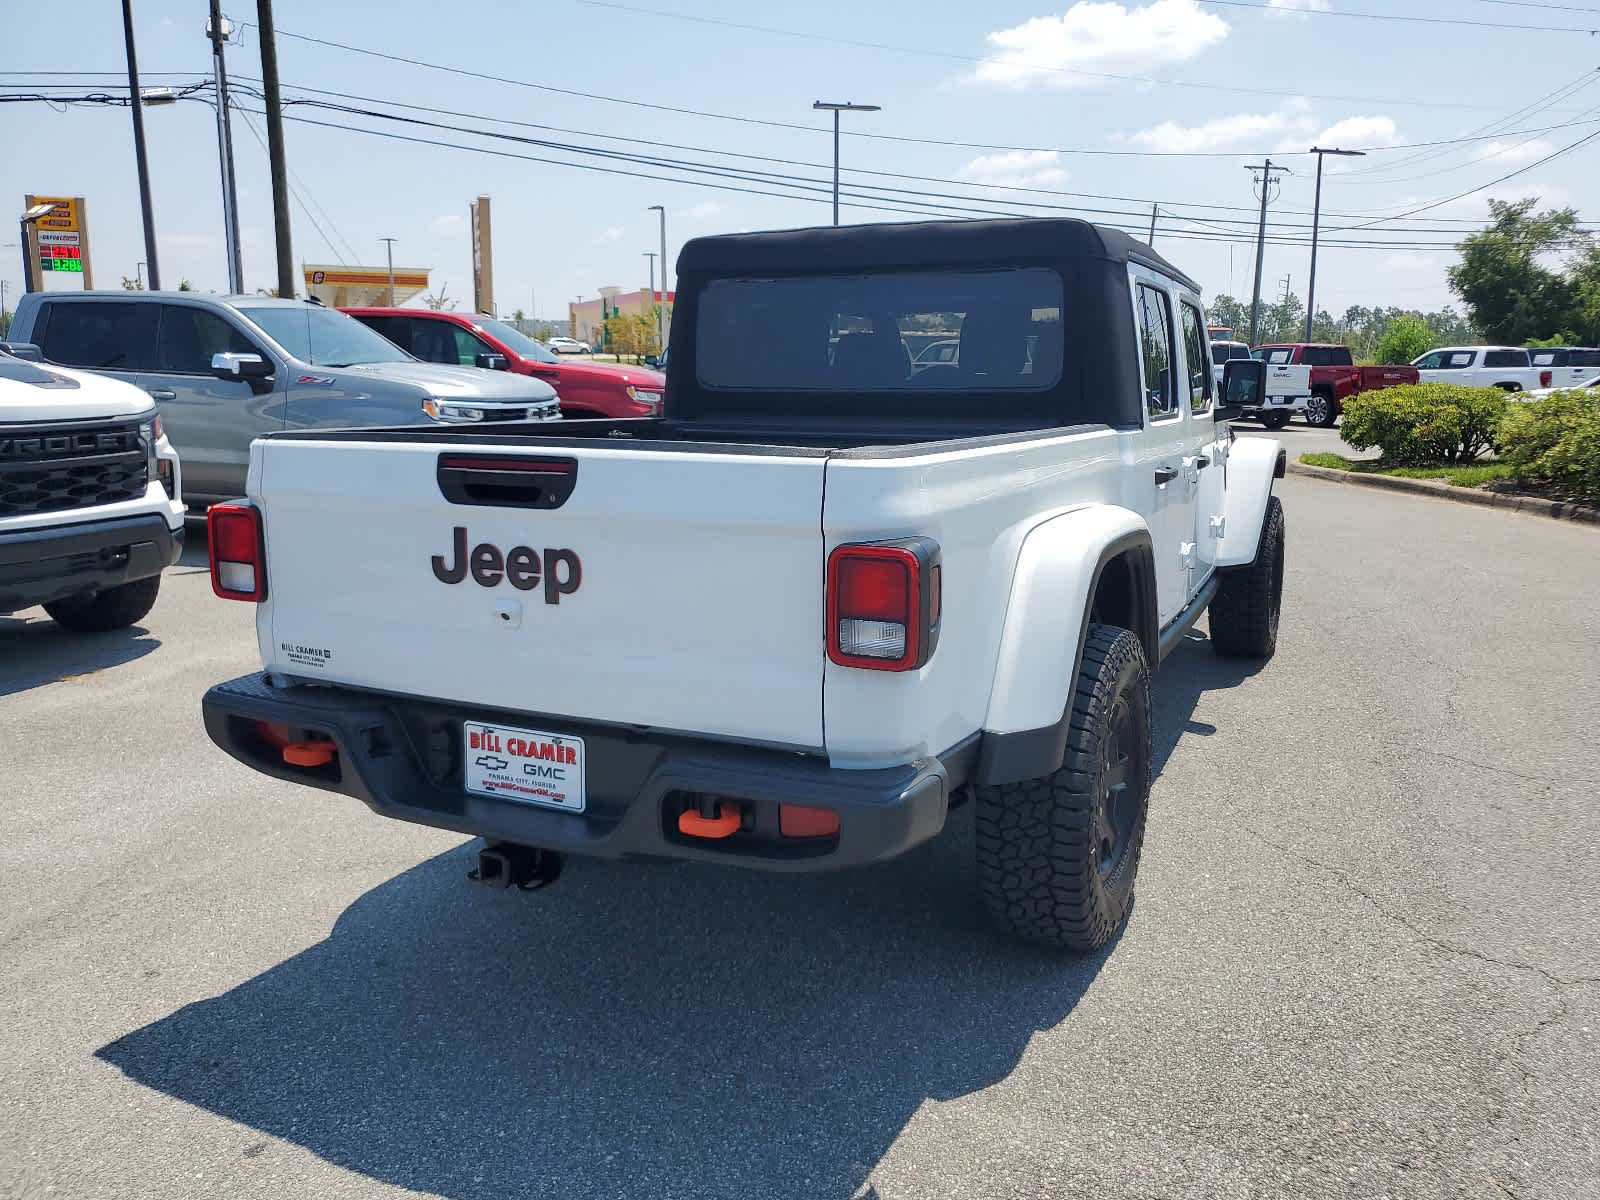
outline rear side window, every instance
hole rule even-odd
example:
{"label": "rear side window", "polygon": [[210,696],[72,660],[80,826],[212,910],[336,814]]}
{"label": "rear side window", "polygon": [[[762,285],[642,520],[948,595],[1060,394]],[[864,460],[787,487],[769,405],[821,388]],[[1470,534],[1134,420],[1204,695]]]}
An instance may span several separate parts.
{"label": "rear side window", "polygon": [[1187,301],[1180,304],[1186,366],[1189,384],[1189,399],[1192,411],[1202,414],[1209,406],[1211,383],[1211,373],[1202,319],[1199,310]]}
{"label": "rear side window", "polygon": [[1511,350],[1490,350],[1485,353],[1484,366],[1497,368],[1514,367],[1525,367],[1529,365],[1529,359],[1526,351]]}
{"label": "rear side window", "polygon": [[185,305],[162,305],[159,334],[156,348],[155,369],[164,372],[188,374],[209,374],[213,355],[220,353],[259,354],[261,349],[229,322],[212,311]]}
{"label": "rear side window", "polygon": [[[786,393],[923,393],[936,390],[989,391],[1044,391],[1060,381],[1064,354],[1063,287],[1060,275],[1047,267],[975,272],[891,272],[857,275],[717,279],[707,283],[699,299],[695,356],[698,380],[705,389]],[[919,353],[936,342],[952,342],[948,357],[919,361]]]}
{"label": "rear side window", "polygon": [[403,317],[359,315],[355,318],[404,350],[410,351],[410,322]]}
{"label": "rear side window", "polygon": [[1539,367],[1569,366],[1569,351],[1541,350],[1532,353],[1532,365]]}
{"label": "rear side window", "polygon": [[1471,367],[1474,361],[1474,352],[1468,351],[1446,353],[1441,365],[1442,369],[1465,369]]}
{"label": "rear side window", "polygon": [[1315,366],[1351,365],[1353,361],[1349,348],[1340,346],[1315,346],[1304,349],[1303,362]]}
{"label": "rear side window", "polygon": [[1293,353],[1292,349],[1285,347],[1270,349],[1266,354],[1266,360],[1269,364],[1278,365],[1291,364]]}
{"label": "rear side window", "polygon": [[1137,287],[1140,343],[1147,411],[1152,418],[1172,416],[1177,411],[1173,373],[1173,340],[1170,301],[1165,292],[1141,282]]}
{"label": "rear side window", "polygon": [[1600,349],[1583,348],[1570,350],[1567,365],[1575,367],[1600,367]]}
{"label": "rear side window", "polygon": [[48,361],[76,367],[132,371],[149,368],[153,364],[158,305],[150,303],[111,301],[107,302],[56,302],[47,305],[48,319],[41,352]]}

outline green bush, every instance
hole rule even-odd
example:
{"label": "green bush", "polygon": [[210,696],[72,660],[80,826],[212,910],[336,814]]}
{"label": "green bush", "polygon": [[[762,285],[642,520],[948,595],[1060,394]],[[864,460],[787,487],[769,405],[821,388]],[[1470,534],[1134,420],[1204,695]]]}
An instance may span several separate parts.
{"label": "green bush", "polygon": [[1507,405],[1506,393],[1494,388],[1476,388],[1452,384],[1430,383],[1392,387],[1356,394],[1343,401],[1342,439],[1358,450],[1380,447],[1384,462],[1396,465],[1423,463],[1456,463],[1472,460],[1494,447]]}
{"label": "green bush", "polygon": [[1393,320],[1378,341],[1376,352],[1376,361],[1381,364],[1397,365],[1410,363],[1437,344],[1433,332],[1420,317],[1403,314]]}
{"label": "green bush", "polygon": [[1593,503],[1600,503],[1600,391],[1564,391],[1539,400],[1509,404],[1499,431],[1503,460],[1511,466],[1514,477],[1553,487]]}

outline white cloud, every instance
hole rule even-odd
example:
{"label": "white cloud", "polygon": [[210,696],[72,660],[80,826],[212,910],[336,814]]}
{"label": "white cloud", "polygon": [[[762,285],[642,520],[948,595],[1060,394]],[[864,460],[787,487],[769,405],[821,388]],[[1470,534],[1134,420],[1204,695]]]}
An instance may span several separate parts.
{"label": "white cloud", "polygon": [[597,235],[594,240],[596,244],[606,244],[620,241],[624,235],[624,229],[620,226],[613,225],[606,228]]}
{"label": "white cloud", "polygon": [[1242,113],[1213,119],[1194,126],[1183,126],[1169,120],[1131,135],[1129,142],[1147,149],[1160,152],[1196,152],[1222,150],[1232,147],[1259,146],[1265,138],[1314,129],[1314,122],[1304,113],[1302,104],[1295,104],[1271,113]]}
{"label": "white cloud", "polygon": [[442,236],[450,236],[465,233],[468,227],[467,217],[457,214],[450,214],[437,217],[430,223],[430,229],[434,234]]}
{"label": "white cloud", "polygon": [[1553,153],[1556,149],[1554,143],[1541,139],[1535,139],[1521,144],[1492,141],[1484,145],[1476,156],[1478,161],[1491,160],[1497,165],[1523,163],[1542,158]]}
{"label": "white cloud", "polygon": [[1055,151],[1039,151],[1019,150],[978,156],[965,165],[960,172],[962,177],[976,183],[1009,186],[1036,186],[1057,185],[1067,181],[1067,173],[1060,165],[1060,154]]}
{"label": "white cloud", "polygon": [[707,200],[690,206],[682,211],[681,216],[688,220],[708,220],[721,215],[726,211],[726,207],[721,203]]}
{"label": "white cloud", "polygon": [[1374,115],[1345,118],[1327,127],[1315,137],[1316,145],[1330,148],[1352,148],[1393,145],[1401,140],[1396,123],[1391,117]]}
{"label": "white cloud", "polygon": [[1225,39],[1230,27],[1221,18],[1200,8],[1193,0],[1157,0],[1146,6],[1124,7],[1121,3],[1084,0],[1069,7],[1063,15],[1033,18],[1015,27],[986,34],[989,51],[974,73],[977,80],[1015,87],[1040,83],[1054,87],[1093,86],[1094,77],[1069,73],[1079,71],[1147,74],[1160,65],[1192,59]]}
{"label": "white cloud", "polygon": [[1331,6],[1327,0],[1268,0],[1269,15],[1283,17],[1310,12],[1322,12],[1329,11]]}

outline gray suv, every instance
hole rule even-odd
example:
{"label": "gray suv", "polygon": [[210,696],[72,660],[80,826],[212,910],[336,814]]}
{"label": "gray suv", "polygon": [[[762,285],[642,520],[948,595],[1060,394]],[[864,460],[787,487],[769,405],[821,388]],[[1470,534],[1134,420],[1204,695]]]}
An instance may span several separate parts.
{"label": "gray suv", "polygon": [[35,343],[49,362],[103,373],[135,383],[156,399],[169,439],[182,455],[185,499],[200,504],[243,494],[251,440],[274,430],[559,419],[557,393],[543,381],[499,371],[421,362],[348,315],[312,302],[243,296],[215,296],[184,292],[26,293],[18,303],[11,340]]}

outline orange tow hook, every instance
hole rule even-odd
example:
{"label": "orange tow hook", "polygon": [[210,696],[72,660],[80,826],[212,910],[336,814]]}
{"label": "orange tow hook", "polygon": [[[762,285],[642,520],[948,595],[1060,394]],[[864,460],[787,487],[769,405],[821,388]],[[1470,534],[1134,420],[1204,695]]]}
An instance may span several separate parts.
{"label": "orange tow hook", "polygon": [[719,816],[708,818],[693,810],[683,811],[678,818],[678,830],[688,836],[713,839],[723,839],[737,832],[741,824],[741,816],[737,804],[725,801],[720,804]]}
{"label": "orange tow hook", "polygon": [[330,741],[317,740],[289,743],[282,748],[282,758],[288,764],[301,767],[316,767],[325,765],[332,761],[336,752],[334,744]]}

